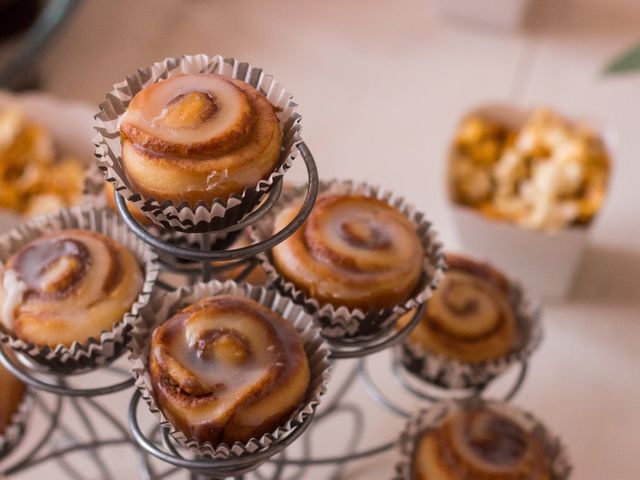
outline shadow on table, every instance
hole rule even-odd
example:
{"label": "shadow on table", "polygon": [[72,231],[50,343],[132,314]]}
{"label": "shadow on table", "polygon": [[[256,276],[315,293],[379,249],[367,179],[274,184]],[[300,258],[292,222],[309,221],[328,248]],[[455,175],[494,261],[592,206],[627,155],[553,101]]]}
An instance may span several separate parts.
{"label": "shadow on table", "polygon": [[611,247],[591,245],[587,248],[575,278],[570,297],[571,300],[588,303],[607,304],[614,303],[622,305],[640,305],[640,252],[616,249]]}

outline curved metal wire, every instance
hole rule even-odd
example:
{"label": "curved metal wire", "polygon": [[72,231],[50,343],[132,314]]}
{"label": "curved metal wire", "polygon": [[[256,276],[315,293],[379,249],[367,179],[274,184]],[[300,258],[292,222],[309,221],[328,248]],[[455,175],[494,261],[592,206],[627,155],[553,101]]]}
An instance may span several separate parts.
{"label": "curved metal wire", "polygon": [[[394,378],[400,386],[417,398],[429,402],[453,399],[462,399],[481,395],[491,382],[474,389],[460,390],[442,388],[422,380],[423,388],[416,387],[408,380],[406,371],[397,357],[391,363],[391,370]],[[410,417],[413,413],[399,405],[381,390],[374,381],[367,367],[367,358],[362,358],[359,363],[359,371],[361,380],[367,392],[374,401],[392,413],[404,418]],[[508,402],[516,395],[524,383],[528,370],[528,363],[524,361],[519,364],[519,372],[515,382],[503,396],[503,401]],[[435,393],[431,393],[425,389],[430,388]]]}
{"label": "curved metal wire", "polygon": [[151,439],[144,435],[139,425],[137,415],[138,405],[141,398],[140,392],[136,390],[133,395],[129,407],[129,424],[131,433],[134,440],[143,450],[166,463],[188,470],[196,474],[203,474],[211,476],[231,477],[242,475],[252,470],[271,457],[281,452],[303,434],[312,423],[313,415],[308,416],[302,424],[287,436],[273,443],[264,449],[238,457],[234,457],[226,459],[214,459],[200,458],[190,459],[163,449]]}
{"label": "curved metal wire", "polygon": [[64,385],[58,381],[66,376],[59,374],[49,374],[56,379],[52,383],[46,382],[35,377],[30,370],[20,364],[9,356],[5,350],[6,346],[0,344],[0,363],[16,377],[29,386],[35,389],[62,396],[79,397],[86,397],[112,394],[130,388],[135,383],[135,379],[131,378],[106,386],[86,389],[82,388],[77,388]]}
{"label": "curved metal wire", "polygon": [[[114,196],[118,210],[124,221],[136,236],[159,251],[174,257],[204,262],[234,260],[255,256],[281,243],[297,231],[309,215],[317,197],[319,179],[316,165],[312,155],[306,144],[303,142],[298,146],[307,169],[308,183],[307,190],[304,202],[298,213],[288,225],[267,240],[248,246],[229,250],[207,251],[195,248],[178,246],[166,241],[157,238],[139,224],[127,209],[125,199],[114,191]],[[282,182],[279,182],[269,195],[268,199],[256,210],[248,215],[238,224],[223,231],[227,231],[243,229],[257,221],[273,207],[278,198],[282,188]]]}
{"label": "curved metal wire", "polygon": [[424,315],[427,304],[421,304],[419,308],[415,311],[412,320],[399,329],[394,329],[380,339],[379,337],[367,340],[361,343],[347,346],[343,344],[332,344],[330,339],[327,340],[332,351],[330,355],[330,359],[339,359],[362,358],[389,348],[402,341],[417,327]]}
{"label": "curved metal wire", "polygon": [[[422,399],[433,402],[445,399],[462,399],[474,396],[480,396],[487,388],[494,379],[491,381],[472,389],[450,389],[442,388],[436,385],[427,384],[424,380],[420,379],[404,369],[399,358],[395,356],[392,362],[392,370],[395,380],[404,388],[415,396]],[[503,396],[503,401],[508,402],[517,394],[521,387],[528,371],[528,364],[525,360],[518,364],[519,368],[519,372],[515,382],[507,392]],[[409,375],[417,381],[439,393],[430,393],[424,389],[417,388],[409,379]]]}

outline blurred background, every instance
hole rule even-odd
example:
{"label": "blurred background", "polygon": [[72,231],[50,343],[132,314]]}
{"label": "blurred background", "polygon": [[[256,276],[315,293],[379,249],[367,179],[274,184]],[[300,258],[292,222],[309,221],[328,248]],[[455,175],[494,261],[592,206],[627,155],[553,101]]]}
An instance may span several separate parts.
{"label": "blurred background", "polygon": [[[86,102],[95,112],[107,90],[137,68],[165,58],[190,53],[222,54],[248,61],[275,75],[292,92],[303,116],[303,137],[313,152],[322,178],[352,178],[383,185],[407,197],[433,220],[450,250],[463,248],[455,230],[446,193],[446,157],[457,122],[474,106],[495,100],[523,107],[546,105],[568,115],[593,120],[612,143],[613,167],[607,202],[597,220],[568,299],[547,307],[548,336],[519,402],[535,411],[565,438],[577,466],[576,478],[624,480],[640,479],[640,460],[637,451],[639,381],[640,307],[640,178],[638,115],[640,108],[640,73],[612,74],[604,71],[640,38],[640,3],[636,0],[403,0],[326,0],[322,1],[280,0],[230,0],[62,1],[0,0],[0,88],[43,91],[69,103]],[[633,55],[615,64],[614,71],[633,67]],[[387,478],[394,460],[391,454],[380,461],[388,469],[379,478]],[[371,437],[385,433],[385,423],[370,428]],[[292,178],[304,180],[304,170],[296,168]],[[46,16],[35,20],[45,7]]]}
{"label": "blurred background", "polygon": [[[640,38],[640,5],[634,0],[531,0],[520,24],[468,18],[447,10],[446,0],[423,0],[327,1],[189,0],[73,2],[57,1],[68,16],[54,34],[9,77],[2,75],[5,85],[35,87],[65,99],[84,100],[96,106],[113,84],[137,68],[169,56],[200,52],[217,53],[246,60],[276,75],[293,93],[303,115],[304,137],[316,155],[322,177],[360,178],[396,189],[426,209],[445,234],[452,223],[444,207],[444,182],[427,182],[432,177],[443,178],[445,165],[443,159],[457,122],[470,108],[488,101],[507,101],[522,105],[550,105],[561,112],[595,119],[614,134],[620,150],[607,210],[616,214],[603,215],[598,230],[610,232],[611,247],[632,248],[638,240],[624,234],[631,224],[638,227],[640,217],[636,212],[616,206],[639,204],[635,191],[616,188],[629,177],[624,169],[634,167],[633,154],[640,140],[635,134],[640,76],[604,76],[605,65]],[[17,54],[19,38],[5,39],[1,59]],[[35,4],[43,2],[4,0],[2,4]],[[505,4],[518,1],[492,2],[503,15]],[[10,17],[3,13],[4,24],[11,25]]]}

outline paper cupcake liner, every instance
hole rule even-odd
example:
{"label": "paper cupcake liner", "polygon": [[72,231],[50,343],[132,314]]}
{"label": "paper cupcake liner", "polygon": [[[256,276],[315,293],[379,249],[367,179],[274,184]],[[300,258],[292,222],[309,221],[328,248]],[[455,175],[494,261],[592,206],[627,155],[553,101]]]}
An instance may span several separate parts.
{"label": "paper cupcake liner", "polygon": [[[104,186],[105,178],[98,166],[94,164],[85,171],[83,186],[83,193],[82,206],[92,206],[97,209],[106,208],[113,210],[115,214],[120,215],[108,200],[104,191]],[[143,227],[157,238],[163,241],[180,246],[187,246],[193,248],[199,248],[201,235],[196,233],[191,234],[173,230],[168,230],[155,224],[143,225]],[[218,242],[222,243],[232,234],[225,232],[208,232],[210,245],[212,250],[218,249]]]}
{"label": "paper cupcake liner", "polygon": [[[327,389],[330,366],[328,347],[310,318],[301,307],[296,305],[289,299],[280,295],[277,291],[248,284],[239,284],[229,280],[224,282],[215,280],[207,283],[200,283],[168,293],[158,293],[140,313],[145,328],[136,332],[131,343],[131,351],[132,372],[136,380],[136,385],[152,413],[156,415],[162,427],[168,430],[173,439],[197,455],[223,459],[248,455],[265,449],[292,433],[313,415]],[[253,438],[244,443],[238,441],[232,445],[221,443],[215,445],[209,442],[199,443],[195,438],[187,438],[183,432],[172,425],[157,404],[148,366],[151,333],[155,327],[161,324],[183,308],[201,299],[214,295],[229,295],[251,299],[280,314],[293,325],[302,337],[310,368],[311,378],[307,396],[304,403],[291,416],[287,422],[273,431],[258,438]]]}
{"label": "paper cupcake liner", "polygon": [[[219,55],[211,57],[201,54],[166,59],[141,69],[113,87],[106,97],[106,101],[100,105],[100,111],[96,116],[96,135],[93,140],[98,158],[98,165],[104,176],[125,198],[141,209],[143,213],[155,223],[169,229],[190,232],[199,232],[220,230],[236,224],[259,203],[264,196],[280,181],[299,153],[297,146],[300,142],[301,117],[296,111],[297,105],[293,102],[291,94],[271,76],[245,62],[241,62],[234,58],[225,58]],[[161,202],[154,198],[145,198],[132,187],[125,174],[121,156],[121,148],[119,130],[119,121],[133,96],[144,88],[158,81],[185,73],[214,73],[245,81],[262,93],[275,107],[283,135],[279,164],[266,180],[261,180],[253,187],[245,189],[240,195],[233,195],[227,200],[220,199],[208,204],[201,202],[192,207],[185,202],[176,205],[170,201]]]}
{"label": "paper cupcake liner", "polygon": [[12,416],[10,422],[2,433],[0,433],[0,460],[11,452],[20,442],[25,432],[28,418],[33,406],[33,400],[30,395],[29,391],[25,391],[24,397],[19,405],[17,410]]}
{"label": "paper cupcake liner", "polygon": [[452,389],[468,389],[482,387],[516,363],[525,362],[538,347],[542,341],[543,335],[540,306],[530,298],[520,284],[512,281],[509,292],[510,302],[515,311],[518,328],[521,338],[516,348],[507,354],[488,361],[476,363],[469,363],[450,358],[444,355],[427,352],[418,345],[406,340],[395,348],[395,353],[399,358],[403,367],[412,374],[425,381],[443,388]]}
{"label": "paper cupcake liner", "polygon": [[531,414],[523,410],[501,402],[483,400],[478,398],[464,400],[439,402],[427,409],[421,411],[407,422],[406,426],[400,437],[399,446],[401,459],[396,466],[394,480],[414,480],[414,457],[419,441],[424,433],[428,432],[439,426],[453,408],[462,408],[481,405],[513,418],[529,432],[534,432],[542,438],[545,445],[545,449],[551,470],[551,480],[566,480],[570,475],[572,469],[566,449],[559,438],[552,433],[538,420]]}
{"label": "paper cupcake liner", "polygon": [[[355,342],[377,336],[392,327],[400,316],[412,309],[418,307],[429,299],[440,281],[445,267],[445,257],[442,245],[439,241],[431,223],[419,212],[402,198],[380,188],[363,183],[333,180],[328,182],[320,182],[319,193],[356,194],[362,195],[380,200],[397,209],[415,224],[417,233],[420,238],[424,250],[423,271],[420,281],[413,294],[408,300],[391,308],[365,311],[358,309],[350,309],[344,306],[337,307],[328,303],[322,303],[312,297],[282,276],[275,265],[270,251],[257,255],[271,282],[284,294],[299,304],[304,305],[308,312],[312,313],[320,325],[323,335],[328,339]],[[273,235],[273,227],[276,215],[285,207],[298,200],[306,190],[306,186],[284,193],[279,204],[253,227],[252,236],[255,242],[265,240]]]}
{"label": "paper cupcake liner", "polygon": [[149,247],[128,230],[123,221],[108,209],[80,208],[63,209],[56,213],[38,218],[22,225],[0,237],[0,261],[4,262],[21,247],[34,239],[55,231],[78,228],[102,233],[128,248],[144,269],[144,281],[141,291],[131,308],[111,330],[102,332],[99,338],[91,338],[85,343],[74,342],[70,347],[59,345],[54,348],[27,343],[0,329],[0,341],[9,345],[14,351],[24,354],[30,359],[58,373],[79,373],[103,366],[118,358],[124,351],[131,334],[139,322],[138,310],[149,301],[158,273],[157,257]]}

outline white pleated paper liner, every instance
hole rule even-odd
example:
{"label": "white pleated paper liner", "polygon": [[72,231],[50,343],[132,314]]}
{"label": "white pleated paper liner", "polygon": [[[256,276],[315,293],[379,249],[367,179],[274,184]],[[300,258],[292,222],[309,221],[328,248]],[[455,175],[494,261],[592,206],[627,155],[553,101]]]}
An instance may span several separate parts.
{"label": "white pleated paper liner", "polygon": [[544,443],[546,455],[549,461],[551,480],[565,480],[569,478],[572,469],[566,448],[558,437],[551,432],[538,420],[531,414],[523,410],[502,402],[483,400],[479,398],[474,398],[463,400],[452,400],[435,403],[427,409],[420,411],[408,421],[400,437],[399,446],[401,458],[396,466],[394,480],[415,480],[414,461],[417,447],[423,435],[439,427],[451,411],[458,408],[467,409],[481,407],[487,408],[511,418],[527,431],[539,436]]}
{"label": "white pleated paper liner", "polygon": [[[105,180],[103,174],[95,163],[84,172],[82,205],[97,208],[109,208],[119,215],[117,209],[110,199],[108,199],[105,190]],[[155,237],[161,240],[178,246],[194,248],[200,248],[202,234],[194,233],[187,233],[174,230],[170,230],[152,223],[140,225]],[[234,234],[223,232],[208,232],[208,243],[212,251],[222,249],[232,240],[225,241]],[[175,258],[170,258],[169,261],[175,261]]]}
{"label": "white pleated paper liner", "polygon": [[[445,267],[445,257],[442,244],[438,240],[437,234],[425,216],[402,198],[380,188],[364,183],[334,180],[327,182],[320,182],[319,195],[327,193],[362,195],[380,200],[397,209],[413,223],[420,238],[425,255],[422,260],[423,270],[419,283],[410,298],[392,308],[365,311],[321,302],[307,295],[305,291],[283,277],[279,272],[274,262],[270,251],[257,255],[271,281],[279,290],[312,313],[321,326],[322,333],[326,338],[355,341],[375,337],[392,327],[400,316],[412,309],[418,307],[429,299],[440,281]],[[273,235],[275,217],[284,208],[293,203],[301,201],[306,191],[306,187],[300,187],[288,192],[284,192],[278,205],[253,227],[252,236],[255,241],[262,241]]]}
{"label": "white pleated paper liner", "polygon": [[[131,342],[131,353],[132,372],[136,379],[136,385],[152,413],[156,415],[162,427],[168,429],[174,439],[197,455],[223,459],[243,456],[267,449],[272,444],[289,435],[312,416],[326,391],[331,363],[328,358],[329,350],[319,331],[303,308],[295,304],[289,299],[279,294],[276,290],[228,280],[224,282],[215,280],[207,283],[200,283],[168,293],[157,292],[148,305],[140,311],[145,328],[136,331]],[[151,334],[154,328],[170,318],[181,309],[196,302],[200,299],[216,295],[229,295],[251,299],[269,308],[283,317],[293,325],[301,336],[309,363],[310,373],[310,382],[305,401],[290,417],[288,421],[273,431],[258,438],[253,438],[244,443],[240,442],[229,445],[225,443],[215,444],[209,442],[199,443],[195,438],[187,438],[182,431],[173,426],[158,406],[155,396],[148,367]]]}
{"label": "white pleated paper liner", "polygon": [[410,338],[406,340],[396,347],[394,353],[399,356],[402,366],[409,372],[420,379],[443,388],[452,389],[468,389],[482,387],[501,374],[513,365],[519,362],[526,362],[542,341],[543,335],[540,306],[530,298],[520,284],[512,281],[509,287],[509,293],[510,303],[515,314],[516,326],[518,333],[517,343],[509,353],[491,360],[476,363],[464,362],[439,354],[426,351],[420,346],[412,342]]}
{"label": "white pleated paper liner", "polygon": [[55,231],[71,229],[81,229],[102,233],[124,246],[134,255],[143,271],[144,279],[142,289],[129,311],[114,326],[112,330],[102,332],[99,338],[90,338],[84,343],[75,342],[69,347],[62,345],[53,348],[27,343],[0,328],[0,341],[7,344],[15,351],[20,353],[58,373],[80,373],[106,365],[120,356],[124,351],[131,332],[139,321],[138,310],[148,302],[158,275],[157,257],[149,247],[128,230],[123,221],[108,208],[96,209],[75,207],[37,218],[16,228],[0,237],[0,261],[4,262],[14,253],[32,240]]}
{"label": "white pleated paper liner", "polygon": [[33,406],[33,400],[26,389],[23,398],[18,407],[17,411],[13,414],[9,423],[5,428],[3,432],[0,432],[0,460],[11,453],[23,438],[27,425],[28,418]]}
{"label": "white pleated paper liner", "polygon": [[[165,59],[148,67],[141,68],[114,87],[106,96],[106,101],[100,105],[100,111],[96,116],[95,135],[94,140],[98,165],[104,176],[124,198],[136,205],[152,221],[168,229],[190,232],[199,232],[220,230],[236,224],[259,203],[264,196],[280,181],[299,153],[297,146],[300,142],[301,117],[296,111],[297,105],[293,102],[291,94],[271,75],[266,74],[260,69],[233,58],[200,54]],[[254,187],[245,189],[241,195],[233,195],[228,199],[218,199],[211,204],[199,203],[191,207],[186,202],[176,205],[169,201],[160,202],[154,198],[145,198],[133,188],[126,177],[121,156],[119,121],[132,98],[144,88],[158,81],[178,75],[194,73],[214,73],[245,81],[262,93],[275,107],[283,134],[279,164],[267,179],[259,181]]]}

